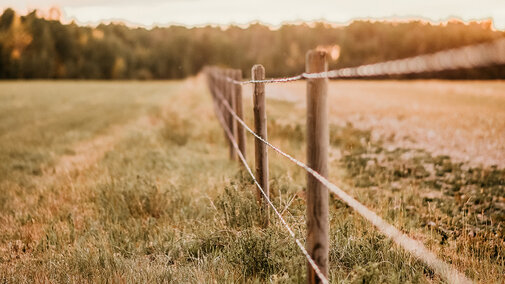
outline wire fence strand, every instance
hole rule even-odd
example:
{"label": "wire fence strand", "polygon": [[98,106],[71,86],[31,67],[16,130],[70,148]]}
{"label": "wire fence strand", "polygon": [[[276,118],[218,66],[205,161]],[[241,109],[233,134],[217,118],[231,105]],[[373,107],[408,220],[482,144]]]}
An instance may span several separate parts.
{"label": "wire fence strand", "polygon": [[302,162],[287,154],[258,135],[241,119],[236,114],[221,93],[217,92],[219,98],[229,113],[250,133],[255,137],[281,155],[285,157],[309,173],[347,204],[357,212],[364,218],[370,222],[385,235],[392,239],[398,245],[411,253],[423,261],[436,272],[443,277],[450,283],[472,283],[474,282],[447,263],[440,259],[420,242],[409,237],[393,226],[388,223],[374,212],[358,201],[317,172],[312,169]]}
{"label": "wire fence strand", "polygon": [[223,76],[226,80],[235,84],[244,85],[258,83],[283,83],[307,79],[327,78],[331,79],[350,78],[361,78],[398,75],[415,74],[431,72],[438,72],[448,70],[467,69],[505,64],[505,39],[502,38],[491,42],[451,49],[423,55],[371,64],[361,65],[362,66],[344,68],[317,73],[303,73],[292,77],[274,78],[262,80],[255,80],[239,81],[229,77]]}
{"label": "wire fence strand", "polygon": [[301,74],[296,76],[288,77],[276,78],[260,80],[255,80],[239,81],[231,78],[225,75],[225,79],[229,82],[236,84],[243,85],[258,83],[283,83],[301,80],[304,79],[304,76],[305,75]]}
{"label": "wire fence strand", "polygon": [[[315,79],[362,78],[395,75],[415,74],[440,71],[484,67],[505,64],[505,37],[491,42],[451,49],[430,54],[421,55],[408,58],[333,70],[317,73],[303,73],[296,76],[261,80],[255,80],[239,81],[224,75],[211,74],[219,79],[223,79],[234,84],[243,85],[261,83],[267,84],[272,83],[284,83],[306,79]],[[409,237],[380,217],[374,212],[341,189],[319,173],[300,161],[276,147],[258,135],[237,115],[219,90],[215,90],[217,97],[225,108],[237,122],[256,138],[309,173],[343,201],[376,227],[380,231],[404,249],[423,261],[431,268],[450,283],[474,283],[470,279],[447,263],[440,259],[420,242]],[[223,128],[234,147],[237,151],[240,159],[267,201],[298,245],[319,277],[327,284],[327,280],[323,275],[294,233],[274,206],[257,181],[233,138],[233,136],[221,117],[217,115]]]}
{"label": "wire fence strand", "polygon": [[266,201],[273,210],[296,243],[322,282],[322,283],[327,284],[329,283],[327,278],[321,271],[315,262],[309,254],[301,242],[296,236],[294,232],[290,227],[282,216],[273,204],[261,186],[258,182],[247,162],[245,158],[241,152],[230,130],[226,125],[222,117],[218,116],[218,120],[225,131],[228,138],[237,152],[237,154],[247,171],[253,180],[254,183],[258,188],[260,190]]}

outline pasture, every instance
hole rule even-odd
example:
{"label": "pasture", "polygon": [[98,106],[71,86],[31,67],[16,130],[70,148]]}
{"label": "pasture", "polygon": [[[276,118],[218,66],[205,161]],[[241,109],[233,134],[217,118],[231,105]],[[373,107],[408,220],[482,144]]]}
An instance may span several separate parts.
{"label": "pasture", "polygon": [[[262,228],[253,182],[238,164],[229,160],[226,142],[214,114],[211,100],[204,78],[199,76],[182,81],[136,82],[86,82],[16,81],[0,83],[0,280],[7,282],[186,282],[191,283],[268,282],[281,283],[304,282],[306,261],[288,234],[273,216],[269,228]],[[390,223],[417,240],[469,277],[482,283],[500,283],[505,272],[505,82],[389,81],[340,81],[330,83],[330,179]],[[330,197],[330,281],[338,283],[438,283],[443,281],[426,266],[383,236],[372,226],[335,197]],[[299,159],[305,160],[305,115],[304,82],[269,86],[267,90],[268,140]],[[305,239],[305,172],[274,152],[270,152],[270,193],[273,202],[301,239]],[[245,121],[252,126],[251,91],[245,88]],[[253,165],[253,138],[247,135],[248,162]]]}

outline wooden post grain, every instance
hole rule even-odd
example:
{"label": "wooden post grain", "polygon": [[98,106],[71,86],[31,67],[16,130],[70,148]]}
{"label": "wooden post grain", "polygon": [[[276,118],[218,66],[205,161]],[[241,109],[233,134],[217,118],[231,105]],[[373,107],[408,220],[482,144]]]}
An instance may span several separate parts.
{"label": "wooden post grain", "polygon": [[[239,84],[234,84],[234,96],[235,100],[234,109],[238,117],[243,120],[243,114],[242,91],[242,86]],[[245,130],[241,124],[237,122],[237,133],[236,131],[237,136],[239,149],[245,159],[246,157],[246,145]],[[242,72],[240,69],[236,69],[233,78],[237,81],[242,81]]]}
{"label": "wooden post grain", "polygon": [[[325,177],[328,177],[328,157],[329,137],[327,95],[327,78],[307,79],[307,165]],[[324,275],[327,276],[328,272],[328,254],[329,250],[328,237],[329,230],[328,217],[329,204],[328,201],[328,192],[327,188],[311,175],[307,173],[307,235],[306,244],[308,252]],[[326,72],[328,68],[326,52],[321,51],[308,51],[306,58],[306,73]],[[308,262],[307,265],[307,283],[319,283],[321,282]]]}
{"label": "wooden post grain", "polygon": [[[265,92],[265,87],[264,83],[255,83],[254,86],[253,100],[254,106],[254,117],[255,133],[267,141],[267,126],[266,115]],[[268,163],[267,145],[258,139],[255,139],[255,157],[256,177],[260,185],[267,196],[269,196],[269,186]],[[264,225],[267,226],[269,222],[268,218],[269,214],[268,204],[258,188],[257,193],[257,198],[261,205],[262,206],[265,217]],[[254,65],[252,68],[252,80],[263,80],[265,77],[265,68],[261,65]]]}

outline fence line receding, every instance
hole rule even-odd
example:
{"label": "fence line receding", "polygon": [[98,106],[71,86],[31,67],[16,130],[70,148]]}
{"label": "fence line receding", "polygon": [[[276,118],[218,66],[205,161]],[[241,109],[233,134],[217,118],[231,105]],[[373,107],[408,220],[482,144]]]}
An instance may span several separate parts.
{"label": "fence line receding", "polygon": [[[472,281],[449,264],[440,259],[420,242],[411,238],[383,219],[374,212],[328,180],[328,168],[327,164],[329,141],[328,128],[327,87],[329,78],[363,78],[377,76],[432,72],[455,69],[482,67],[500,64],[505,64],[505,38],[492,42],[459,48],[398,60],[328,71],[325,51],[309,51],[306,60],[306,72],[292,77],[264,79],[264,68],[260,65],[255,65],[252,70],[252,80],[242,81],[240,71],[206,66],[205,72],[213,103],[216,116],[222,127],[230,148],[230,158],[234,160],[238,158],[253,180],[258,190],[257,197],[262,206],[264,224],[268,225],[268,207],[273,210],[307,259],[307,283],[328,283],[328,252],[329,248],[328,205],[328,191],[334,194],[398,245],[419,259],[450,283],[472,283]],[[290,82],[307,79],[307,165],[268,142],[266,125],[265,84]],[[267,146],[305,170],[307,174],[307,238],[305,248],[270,200],[268,185],[268,167]],[[255,131],[244,122],[241,85],[254,84],[253,98]],[[246,150],[245,135],[246,131],[254,136],[256,177],[247,163],[245,155]]]}

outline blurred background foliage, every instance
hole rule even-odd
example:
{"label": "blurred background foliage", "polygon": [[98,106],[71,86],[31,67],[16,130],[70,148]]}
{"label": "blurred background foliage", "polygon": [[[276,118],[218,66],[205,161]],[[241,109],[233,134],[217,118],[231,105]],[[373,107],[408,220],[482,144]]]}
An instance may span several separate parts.
{"label": "blurred background foliage", "polygon": [[[220,65],[242,69],[246,78],[252,65],[259,63],[265,66],[268,76],[277,77],[297,74],[304,71],[304,54],[311,48],[326,48],[334,55],[329,68],[348,67],[423,54],[465,45],[485,42],[505,36],[505,32],[493,30],[491,21],[464,23],[456,20],[437,25],[422,21],[399,22],[377,21],[355,21],[347,25],[337,26],[324,23],[300,24],[287,24],[275,29],[259,24],[251,24],[246,28],[231,26],[225,28],[212,26],[193,28],[180,26],[156,27],[151,29],[127,27],[123,24],[101,24],[96,27],[80,26],[74,23],[64,24],[57,20],[51,20],[40,17],[36,10],[23,16],[10,9],[5,9],[0,18],[0,78],[7,79],[176,79],[196,74],[204,65]],[[460,70],[412,76],[404,76],[396,78],[412,78],[427,77],[457,79],[490,79],[505,78],[504,65],[470,70]]]}

